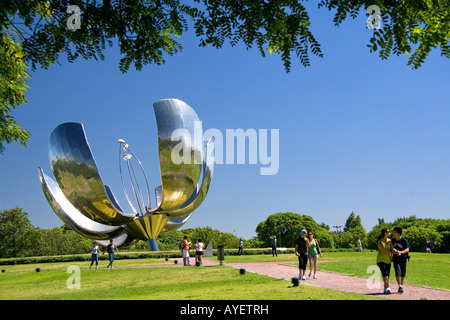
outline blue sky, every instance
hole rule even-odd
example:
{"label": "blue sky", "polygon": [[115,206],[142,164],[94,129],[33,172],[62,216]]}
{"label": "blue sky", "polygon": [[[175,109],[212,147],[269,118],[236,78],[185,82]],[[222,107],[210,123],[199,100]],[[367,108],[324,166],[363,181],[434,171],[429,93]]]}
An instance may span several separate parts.
{"label": "blue sky", "polygon": [[399,217],[415,215],[421,218],[450,218],[450,87],[449,83],[450,65],[435,49],[420,69],[414,70],[406,65],[408,56],[392,56],[384,62],[367,48],[372,31],[365,28],[366,17],[364,13],[354,20],[347,20],[339,28],[333,25],[332,14],[325,10],[312,8],[310,12],[313,33],[322,46],[324,58],[311,57],[312,66],[305,68],[293,57],[292,72],[286,73],[280,57],[276,55],[260,56],[257,49],[246,50],[241,44],[233,48],[228,45],[221,49],[199,48],[192,29],[179,39],[184,48],[182,52],[166,59],[164,66],[149,65],[139,72],[132,69],[124,75],[118,69],[119,49],[114,47],[106,51],[106,60],[100,62],[79,60],[71,64],[61,58],[61,65],[33,72],[27,97],[28,103],[16,109],[13,114],[18,122],[33,134],[25,150],[18,145],[7,145],[5,152],[0,158],[0,210],[17,206],[25,208],[34,227],[51,228],[63,225],[46,201],[39,182],[38,166],[52,177],[47,150],[50,133],[62,122],[82,122],[104,183],[109,184],[123,207],[128,208],[122,191],[118,169],[118,138],[125,139],[143,163],[152,189],[159,184],[156,131],[153,103],[162,98],[178,98],[192,106],[202,120],[204,129],[215,128],[225,133],[225,129],[279,129],[280,142],[279,171],[275,176],[261,176],[259,164],[216,164],[213,180],[207,198],[183,228],[203,227],[207,226],[247,238],[254,237],[257,224],[276,212],[293,212],[312,216],[319,223],[324,222],[331,226],[343,224],[352,211],[361,216],[363,225],[369,232],[381,217],[390,222]]}

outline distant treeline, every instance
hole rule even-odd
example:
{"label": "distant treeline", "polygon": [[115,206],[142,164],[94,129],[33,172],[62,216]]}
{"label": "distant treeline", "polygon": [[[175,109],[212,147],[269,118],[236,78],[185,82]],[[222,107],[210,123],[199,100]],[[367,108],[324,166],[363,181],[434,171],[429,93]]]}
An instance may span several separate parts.
{"label": "distant treeline", "polygon": [[[450,253],[450,219],[443,220],[437,219],[419,219],[414,216],[406,218],[399,218],[391,223],[385,223],[383,219],[379,219],[379,224],[368,233],[362,227],[360,217],[352,212],[346,222],[342,232],[330,231],[326,223],[319,224],[310,216],[287,212],[270,215],[265,221],[260,222],[256,228],[257,237],[249,239],[244,239],[244,248],[265,248],[271,246],[270,236],[275,235],[277,239],[277,246],[292,248],[301,230],[305,229],[314,233],[322,248],[341,248],[356,249],[357,238],[360,238],[364,249],[376,249],[376,242],[382,228],[392,228],[396,226],[403,228],[403,236],[407,238],[412,247],[412,251],[425,251],[427,240],[431,240],[433,252]],[[33,226],[28,218],[28,213],[24,212],[22,208],[16,208],[0,211],[0,258],[42,256],[67,255],[89,253],[93,241],[86,238],[73,231],[66,226],[58,227],[51,229],[43,229]],[[239,238],[235,235],[207,227],[201,227],[174,231],[158,236],[157,241],[160,251],[178,250],[178,244],[186,234],[193,245],[200,237],[206,246],[212,240],[215,249],[218,245],[224,245],[225,249],[234,249],[238,247]],[[138,251],[147,251],[147,243],[143,241],[137,241],[126,247],[122,247],[121,250]]]}

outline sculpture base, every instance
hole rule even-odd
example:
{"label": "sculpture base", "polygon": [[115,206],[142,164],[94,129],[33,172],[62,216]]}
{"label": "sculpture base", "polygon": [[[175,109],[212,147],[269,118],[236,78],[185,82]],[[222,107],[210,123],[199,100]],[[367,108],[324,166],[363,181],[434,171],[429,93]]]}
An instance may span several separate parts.
{"label": "sculpture base", "polygon": [[159,251],[159,250],[156,239],[149,239],[147,242],[148,247],[148,251]]}

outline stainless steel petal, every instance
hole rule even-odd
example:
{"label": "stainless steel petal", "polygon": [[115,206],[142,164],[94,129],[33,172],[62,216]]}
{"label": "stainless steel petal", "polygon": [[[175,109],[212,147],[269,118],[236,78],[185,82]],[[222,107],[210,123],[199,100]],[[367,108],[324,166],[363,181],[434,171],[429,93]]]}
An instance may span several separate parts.
{"label": "stainless steel petal", "polygon": [[192,200],[190,200],[184,204],[181,208],[170,213],[178,217],[169,220],[164,227],[160,233],[163,234],[177,229],[184,225],[190,218],[193,213],[204,200],[208,192],[212,178],[214,170],[215,156],[215,148],[213,138],[209,138],[204,149],[204,153],[203,176],[201,185],[198,189],[199,191]]}
{"label": "stainless steel petal", "polygon": [[98,223],[89,219],[83,215],[68,201],[56,182],[46,175],[40,167],[39,169],[39,173],[41,185],[45,195],[50,205],[58,217],[68,226],[75,231],[86,237],[97,240],[107,240],[122,234],[125,229],[121,226],[114,226],[114,227]]}
{"label": "stainless steel petal", "polygon": [[135,215],[126,214],[120,211],[112,204],[107,195],[88,143],[84,131],[83,125],[79,123],[64,123],[55,128],[50,137],[49,153],[49,157],[53,173],[59,186],[69,202],[80,212],[87,217],[102,224],[118,226],[131,221]]}
{"label": "stainless steel petal", "polygon": [[203,178],[197,194],[182,205],[179,209],[169,212],[170,217],[183,217],[197,209],[199,205],[203,202],[208,192],[212,178],[214,169],[214,159],[215,161],[214,153],[215,149],[214,142],[211,136],[205,144],[204,152],[203,173]]}
{"label": "stainless steel petal", "polygon": [[[154,108],[158,131],[158,141],[160,170],[162,189],[161,204],[152,212],[159,213],[166,213],[170,215],[170,211],[177,209],[187,201],[195,191],[201,174],[202,166],[202,137],[197,135],[202,135],[201,123],[197,115],[193,109],[183,101],[176,99],[164,99],[154,103]],[[188,163],[184,163],[176,164],[172,159],[172,151],[181,141],[183,141],[190,150]],[[172,133],[178,129],[184,136],[178,141],[172,141]]]}
{"label": "stainless steel petal", "polygon": [[[114,244],[118,247],[119,247],[130,241],[130,236],[124,233],[116,237],[112,238]],[[108,240],[97,240],[93,239],[94,241],[103,247],[107,247],[108,244],[109,246],[110,241]]]}
{"label": "stainless steel petal", "polygon": [[160,233],[169,218],[166,214],[153,214],[151,215],[146,215],[138,218],[127,224],[125,228],[125,232],[134,237],[138,239],[143,240],[155,239]]}
{"label": "stainless steel petal", "polygon": [[105,190],[108,197],[111,203],[116,207],[118,211],[123,212],[123,211],[116,198],[111,188],[107,185],[105,185]]}
{"label": "stainless steel petal", "polygon": [[164,234],[175,230],[180,228],[182,226],[189,220],[193,213],[192,211],[191,213],[190,213],[183,217],[173,218],[168,220],[161,231],[160,234]]}

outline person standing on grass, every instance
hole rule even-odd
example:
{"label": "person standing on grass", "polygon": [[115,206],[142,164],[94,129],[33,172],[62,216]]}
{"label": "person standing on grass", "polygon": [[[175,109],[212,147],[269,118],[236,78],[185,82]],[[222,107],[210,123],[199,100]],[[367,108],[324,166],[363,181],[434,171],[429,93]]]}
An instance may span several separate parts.
{"label": "person standing on grass", "polygon": [[276,256],[277,256],[277,241],[276,236],[272,235],[273,236],[270,236],[271,241],[272,253],[273,257]]}
{"label": "person standing on grass", "polygon": [[431,251],[432,243],[430,239],[427,239],[426,242],[426,253],[431,253]]}
{"label": "person standing on grass", "polygon": [[89,268],[90,270],[94,262],[96,263],[96,269],[98,269],[98,252],[102,253],[99,248],[97,244],[94,241],[91,248],[91,263]]}
{"label": "person standing on grass", "polygon": [[203,266],[202,259],[203,249],[204,245],[200,238],[198,238],[196,244],[195,243],[196,252],[195,263],[197,266],[197,261],[199,261],[201,266],[202,264]]}
{"label": "person standing on grass", "polygon": [[113,244],[113,240],[111,238],[110,243],[111,244],[108,244],[106,252],[107,250],[109,257],[109,263],[107,267],[108,270],[110,268],[113,269],[114,255],[114,251],[116,251],[118,255],[119,253],[117,246]]}
{"label": "person standing on grass", "polygon": [[188,241],[188,237],[186,236],[184,236],[183,241],[183,251],[182,249],[183,265],[185,266],[189,266],[191,265],[189,261],[190,257],[189,255],[189,251],[191,243]]}
{"label": "person standing on grass", "polygon": [[357,248],[358,252],[361,252],[362,250],[362,246],[361,239],[362,238],[358,237],[357,244]]}
{"label": "person standing on grass", "polygon": [[300,237],[297,238],[295,244],[295,253],[298,257],[299,265],[299,280],[306,280],[305,275],[308,258],[308,248],[310,247],[310,243],[307,236],[307,231],[302,229]]}
{"label": "person standing on grass", "polygon": [[[313,274],[313,279],[317,279],[316,275],[317,267],[318,255],[322,256],[319,245],[317,239],[315,239],[313,234],[314,233],[310,232],[308,234],[308,238],[310,245],[308,249],[308,256],[310,267],[310,272],[308,276],[309,278]],[[313,267],[314,269],[314,274],[312,273]]]}
{"label": "person standing on grass", "polygon": [[393,260],[393,264],[396,276],[397,282],[399,286],[398,291],[400,293],[404,293],[403,284],[406,273],[406,269],[408,254],[411,248],[409,243],[406,238],[401,237],[402,232],[402,228],[396,226],[393,230],[393,235],[392,244],[394,251]]}
{"label": "person standing on grass", "polygon": [[378,239],[377,244],[378,242],[378,247],[377,264],[380,269],[383,280],[384,286],[384,294],[390,294],[391,292],[389,286],[389,279],[391,264],[392,244],[390,238],[389,240],[390,232],[388,229],[385,228],[381,230],[381,234]]}
{"label": "person standing on grass", "polygon": [[239,241],[239,244],[238,255],[242,255],[243,253],[243,238],[241,237]]}

